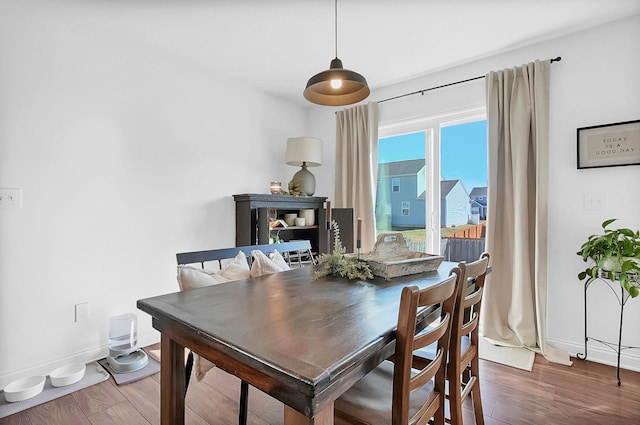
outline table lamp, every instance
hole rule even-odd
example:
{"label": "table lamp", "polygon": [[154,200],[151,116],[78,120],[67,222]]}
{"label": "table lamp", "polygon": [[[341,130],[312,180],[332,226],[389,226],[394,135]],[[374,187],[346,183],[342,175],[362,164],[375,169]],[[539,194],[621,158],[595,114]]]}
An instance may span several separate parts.
{"label": "table lamp", "polygon": [[[322,147],[322,140],[309,137],[295,137],[287,139],[286,160],[287,165],[301,166],[300,170],[294,174],[290,184],[299,191],[309,196],[313,195],[315,191],[315,177],[306,167],[321,166],[323,154]],[[291,193],[291,188],[288,189]]]}

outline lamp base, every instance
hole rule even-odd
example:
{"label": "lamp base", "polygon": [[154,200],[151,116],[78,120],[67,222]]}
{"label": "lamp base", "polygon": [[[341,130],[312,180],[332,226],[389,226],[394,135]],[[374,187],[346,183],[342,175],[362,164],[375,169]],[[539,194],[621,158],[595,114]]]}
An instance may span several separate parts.
{"label": "lamp base", "polygon": [[294,182],[294,186],[301,192],[304,192],[306,195],[311,196],[315,193],[315,187],[316,183],[314,175],[308,170],[306,164],[303,164],[300,170],[294,174],[290,184]]}

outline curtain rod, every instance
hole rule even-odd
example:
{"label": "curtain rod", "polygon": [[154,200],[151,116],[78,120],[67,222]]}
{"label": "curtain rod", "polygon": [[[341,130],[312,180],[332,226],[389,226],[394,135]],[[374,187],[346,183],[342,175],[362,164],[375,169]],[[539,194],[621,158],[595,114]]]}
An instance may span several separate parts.
{"label": "curtain rod", "polygon": [[[418,94],[424,95],[424,92],[446,87],[463,83],[484,78],[485,78],[485,75],[479,76],[459,81],[446,84],[417,91],[396,96],[379,101],[377,103],[381,103],[401,98],[413,95]],[[550,60],[551,63],[561,61],[561,57],[559,56]]]}

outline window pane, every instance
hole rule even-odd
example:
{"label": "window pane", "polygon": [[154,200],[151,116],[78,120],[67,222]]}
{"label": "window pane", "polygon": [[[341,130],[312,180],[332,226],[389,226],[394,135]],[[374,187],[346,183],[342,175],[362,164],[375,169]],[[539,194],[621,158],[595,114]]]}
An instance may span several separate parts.
{"label": "window pane", "polygon": [[486,120],[442,127],[440,135],[441,175],[441,252],[449,261],[473,261],[479,258],[485,247],[487,200],[487,139]]}
{"label": "window pane", "polygon": [[403,216],[409,216],[410,214],[410,202],[408,201],[403,201],[402,203],[401,212]]}
{"label": "window pane", "polygon": [[413,251],[424,251],[426,235],[425,231],[426,213],[425,206],[426,176],[425,172],[426,132],[418,132],[379,139],[378,152],[378,179],[376,201],[376,220],[378,233],[401,231]]}
{"label": "window pane", "polygon": [[398,178],[392,178],[391,181],[392,188],[392,192],[399,192],[400,190],[400,179]]}

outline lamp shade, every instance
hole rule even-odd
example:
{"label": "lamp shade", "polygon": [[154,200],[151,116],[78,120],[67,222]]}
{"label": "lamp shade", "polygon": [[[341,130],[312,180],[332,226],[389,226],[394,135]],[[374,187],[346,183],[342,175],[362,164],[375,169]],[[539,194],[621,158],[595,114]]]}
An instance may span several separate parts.
{"label": "lamp shade", "polygon": [[296,137],[287,139],[286,161],[287,165],[302,166],[305,162],[307,167],[321,166],[323,157],[322,140],[309,137]]}
{"label": "lamp shade", "polygon": [[322,164],[323,153],[322,148],[322,140],[309,137],[296,137],[287,139],[286,160],[287,165],[301,166],[301,168],[293,177],[289,185],[289,190],[292,194],[299,193],[313,196],[315,189],[315,177],[306,167],[318,166]]}
{"label": "lamp shade", "polygon": [[331,106],[339,106],[352,104],[365,99],[370,94],[370,90],[364,77],[356,72],[343,68],[341,60],[336,57],[331,62],[330,68],[317,74],[310,78],[304,91],[303,95],[310,102],[322,105]]}

